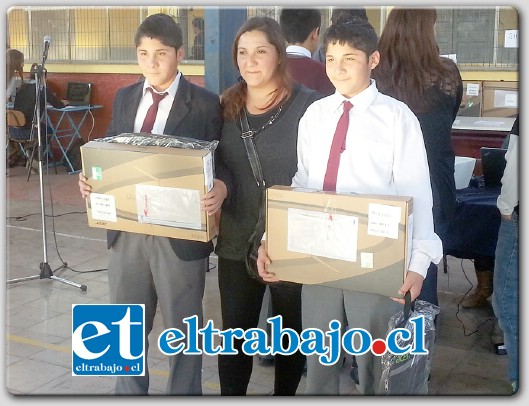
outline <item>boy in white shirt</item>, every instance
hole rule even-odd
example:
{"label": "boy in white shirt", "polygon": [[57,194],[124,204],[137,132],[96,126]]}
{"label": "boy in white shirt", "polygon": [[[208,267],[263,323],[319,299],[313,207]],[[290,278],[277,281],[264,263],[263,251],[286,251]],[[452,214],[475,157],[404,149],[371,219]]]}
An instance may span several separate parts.
{"label": "boy in white shirt", "polygon": [[[439,263],[442,257],[442,244],[433,227],[432,196],[426,152],[419,123],[412,111],[402,102],[378,92],[375,81],[370,78],[371,72],[378,64],[380,56],[377,50],[377,36],[371,24],[355,22],[338,24],[327,29],[323,41],[326,53],[326,72],[336,89],[334,94],[314,102],[300,120],[298,132],[298,168],[291,186],[365,194],[405,195],[413,197],[414,215],[411,257],[406,278],[398,293],[411,292],[411,301],[418,297],[430,262]],[[313,327],[327,332],[330,320],[337,320],[351,328],[365,328],[374,338],[385,338],[389,318],[400,309],[403,299],[385,297],[316,285],[303,285],[302,297],[303,330]],[[307,357],[306,395],[338,395],[341,363],[328,366],[320,364],[317,355]],[[359,369],[359,389],[362,394],[377,394],[382,370],[380,358],[369,352],[364,355],[356,356]],[[348,120],[347,133],[341,149],[337,174],[329,181],[331,164],[329,159],[335,131],[343,113]],[[273,282],[278,280],[265,269],[270,262],[262,244],[258,262],[259,272],[266,281]],[[348,112],[342,113],[348,101],[354,106]]]}

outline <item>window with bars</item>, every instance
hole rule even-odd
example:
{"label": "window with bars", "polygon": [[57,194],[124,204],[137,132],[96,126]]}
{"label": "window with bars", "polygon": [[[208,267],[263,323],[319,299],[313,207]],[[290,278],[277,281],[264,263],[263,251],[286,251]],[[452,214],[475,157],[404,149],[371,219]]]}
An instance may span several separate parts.
{"label": "window with bars", "polygon": [[136,63],[136,51],[134,43],[134,36],[138,26],[148,15],[158,12],[170,14],[182,28],[185,54],[190,56],[194,38],[191,21],[196,17],[203,17],[203,9],[172,7],[20,7],[10,9],[8,16],[8,46],[20,50],[28,60],[40,60],[43,49],[43,38],[48,35],[52,37],[52,45],[49,49],[48,61],[56,63],[81,63],[85,62],[96,63]]}
{"label": "window with bars", "polygon": [[[172,15],[181,26],[184,36],[185,54],[189,56],[193,45],[194,35],[191,22],[196,17],[204,17],[204,7],[41,7],[27,6],[11,8],[8,13],[8,46],[22,51],[28,60],[39,60],[43,49],[43,38],[47,35],[52,36],[52,45],[49,50],[48,60],[57,63],[136,63],[135,47],[133,41],[134,35],[138,26],[147,15],[157,12],[164,12]],[[511,7],[468,8],[438,8],[437,37],[441,54],[455,54],[460,70],[471,69],[518,70],[518,48],[512,45],[513,41],[505,42],[509,34],[518,35],[518,12]],[[248,17],[260,15],[279,19],[280,7],[248,7]],[[320,7],[322,14],[322,32],[328,27],[333,6]],[[386,7],[368,8],[368,15],[380,18],[382,28],[386,11]]]}
{"label": "window with bars", "polygon": [[513,30],[518,30],[518,15],[515,9],[509,8],[490,8],[474,9],[463,8],[459,9],[438,9],[438,15],[436,27],[437,40],[441,54],[451,54],[456,56],[457,62],[461,66],[480,68],[495,68],[503,70],[518,69],[518,48],[505,43],[506,35]]}

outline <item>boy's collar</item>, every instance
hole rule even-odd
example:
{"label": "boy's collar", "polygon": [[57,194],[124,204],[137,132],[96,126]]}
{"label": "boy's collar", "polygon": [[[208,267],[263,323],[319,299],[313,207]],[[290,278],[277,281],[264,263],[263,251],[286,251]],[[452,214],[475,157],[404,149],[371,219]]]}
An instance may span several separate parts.
{"label": "boy's collar", "polygon": [[[168,94],[174,98],[176,95],[180,79],[182,75],[180,71],[179,70],[174,80],[170,86],[164,91],[168,93]],[[143,92],[144,96],[148,87],[152,87],[147,78],[145,78],[143,86]]]}
{"label": "boy's collar", "polygon": [[306,57],[311,58],[312,55],[308,49],[302,46],[298,45],[288,45],[286,49],[287,54]]}
{"label": "boy's collar", "polygon": [[365,89],[351,98],[347,98],[338,92],[336,92],[331,96],[334,104],[333,107],[333,111],[336,110],[341,109],[341,106],[344,101],[350,101],[357,109],[369,106],[374,98],[378,92],[375,80],[371,78],[370,81],[370,85]]}

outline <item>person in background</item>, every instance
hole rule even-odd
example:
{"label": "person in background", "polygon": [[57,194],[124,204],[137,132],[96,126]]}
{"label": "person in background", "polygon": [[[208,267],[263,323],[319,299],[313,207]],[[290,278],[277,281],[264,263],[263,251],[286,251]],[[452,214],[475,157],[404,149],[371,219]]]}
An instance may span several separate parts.
{"label": "person in background", "polygon": [[[28,140],[31,136],[31,131],[36,110],[36,78],[39,66],[37,63],[33,63],[30,70],[31,79],[20,86],[15,99],[13,108],[23,113],[25,117],[26,121],[25,125],[19,128],[10,127],[10,137],[14,139],[23,140]],[[46,124],[45,109],[47,103],[56,108],[64,108],[65,104],[46,86],[46,91],[40,93],[40,110],[42,118],[41,123],[41,129],[42,135],[46,134],[46,129],[49,136],[51,131]],[[44,69],[44,81],[47,73]],[[37,134],[33,135],[36,139]]]}
{"label": "person in background", "polygon": [[[435,26],[437,15],[436,9],[404,8],[392,8],[378,42],[380,62],[373,72],[379,91],[407,104],[419,120],[427,155],[433,199],[433,213],[435,233],[443,240],[447,238],[456,207],[456,189],[454,177],[454,166],[455,156],[451,140],[452,125],[460,105],[463,92],[463,85],[459,70],[452,60],[440,56],[435,34]],[[419,299],[438,305],[437,284],[437,265],[431,262]]]}
{"label": "person in background", "polygon": [[[124,133],[148,133],[190,137],[208,141],[219,140],[222,123],[219,96],[188,81],[179,70],[179,64],[184,57],[183,38],[181,28],[170,15],[158,13],[148,16],[140,25],[135,35],[137,61],[145,80],[118,90],[113,103],[111,122],[107,131],[108,136]],[[152,329],[158,304],[161,311],[165,328],[175,328],[186,332],[187,326],[182,319],[196,315],[200,326],[203,321],[202,302],[209,256],[214,244],[194,241],[107,230],[107,244],[111,251],[108,269],[110,302],[114,304],[136,303],[145,305],[145,357],[147,358],[149,343],[148,336]],[[169,364],[169,375],[166,388],[167,395],[202,395],[202,356],[179,353],[168,358]],[[144,376],[118,376],[115,393],[119,395],[147,395],[149,390],[149,371],[146,364]],[[82,197],[87,198],[92,190],[85,177],[80,172],[79,185]],[[157,99],[159,103],[156,115],[147,114]],[[222,193],[216,181],[211,194]]]}
{"label": "person in background", "polygon": [[[335,25],[339,22],[355,21],[359,21],[368,22],[368,17],[365,8],[333,8],[331,16],[331,25]],[[320,45],[317,50],[313,53],[312,58],[325,64],[325,54],[324,50],[323,45]]]}
{"label": "person in background", "polygon": [[493,285],[494,265],[495,259],[491,256],[475,256],[473,259],[474,265],[474,269],[476,276],[477,284],[475,288],[461,303],[462,308],[481,308],[489,306],[488,298],[492,296],[493,292]]}
{"label": "person in background", "polygon": [[320,37],[321,13],[318,9],[313,8],[307,9],[301,9],[282,8],[280,15],[280,25],[288,45],[286,49],[288,60],[289,70],[294,82],[302,84],[311,89],[313,89],[325,96],[332,94],[335,90],[325,72],[325,65],[318,61],[312,59],[311,56],[317,49]]}
{"label": "person in background", "polygon": [[497,200],[497,206],[501,214],[501,221],[495,255],[494,281],[494,291],[492,295],[493,309],[503,331],[508,360],[508,376],[512,386],[514,395],[518,391],[519,371],[519,250],[519,212],[518,171],[519,117],[517,116],[509,136],[509,142],[506,154],[506,167],[501,181],[502,185],[500,194]]}
{"label": "person in background", "polygon": [[192,20],[192,26],[194,34],[194,40],[191,52],[191,59],[196,60],[204,60],[204,21],[202,17],[197,17]]}
{"label": "person in background", "polygon": [[[326,57],[326,72],[336,89],[334,94],[314,102],[300,120],[298,134],[298,165],[291,186],[345,193],[401,195],[413,197],[414,218],[411,239],[411,257],[404,282],[397,292],[402,295],[409,291],[413,302],[420,294],[424,277],[431,262],[438,263],[442,257],[442,243],[434,231],[432,211],[432,196],[427,158],[419,122],[411,110],[403,103],[378,91],[375,81],[370,78],[371,72],[379,63],[380,55],[377,49],[377,34],[368,22],[345,22],[333,25],[326,31],[323,40]],[[396,297],[390,300],[386,297],[317,285],[303,285],[302,294],[303,329],[319,329],[326,332],[332,319],[352,328],[362,328],[370,332],[373,339],[386,338],[389,318],[403,307],[404,300]],[[307,356],[306,395],[339,395],[341,362],[329,366],[321,365],[318,355]],[[370,353],[357,356],[360,393],[367,395],[378,393],[382,370],[380,358]],[[277,281],[276,277],[267,271],[270,261],[263,243],[259,249],[258,268],[260,274],[267,283]]]}
{"label": "person in background", "polygon": [[[249,276],[245,263],[248,241],[257,226],[262,200],[262,189],[256,184],[242,137],[241,120],[247,119],[254,139],[266,186],[279,185],[289,185],[296,170],[296,153],[298,122],[309,105],[322,95],[299,84],[292,84],[289,73],[284,39],[279,24],[274,19],[267,17],[253,17],[244,23],[235,36],[232,49],[233,60],[241,76],[239,82],[223,92],[222,101],[224,121],[221,139],[217,149],[217,161],[224,164],[231,175],[231,182],[218,173],[217,178],[225,183],[228,197],[222,206],[219,233],[216,248],[223,329],[240,328],[244,330],[257,328],[266,285]],[[235,340],[234,347],[239,353],[235,355],[218,355],[218,361],[221,395],[246,395],[253,367],[253,357],[241,351],[242,340]],[[270,287],[273,315],[281,315],[284,327],[301,333],[301,284],[279,284]],[[295,395],[303,372],[305,357],[299,352],[289,356],[275,355],[274,395]],[[204,206],[208,212],[219,209],[219,198],[205,194]]]}
{"label": "person in background", "polygon": [[16,93],[18,89],[21,85],[23,80],[24,54],[20,51],[16,49],[8,49],[6,53],[6,102],[13,102],[15,98]]}

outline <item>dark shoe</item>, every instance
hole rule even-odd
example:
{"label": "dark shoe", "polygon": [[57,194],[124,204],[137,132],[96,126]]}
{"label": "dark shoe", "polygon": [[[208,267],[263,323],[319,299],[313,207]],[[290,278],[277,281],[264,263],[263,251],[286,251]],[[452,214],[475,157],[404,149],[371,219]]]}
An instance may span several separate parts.
{"label": "dark shoe", "polygon": [[493,272],[489,271],[481,271],[476,273],[477,281],[477,285],[474,291],[467,297],[463,300],[462,305],[463,309],[472,308],[478,308],[487,307],[489,304],[487,299],[492,295],[493,291]]}

